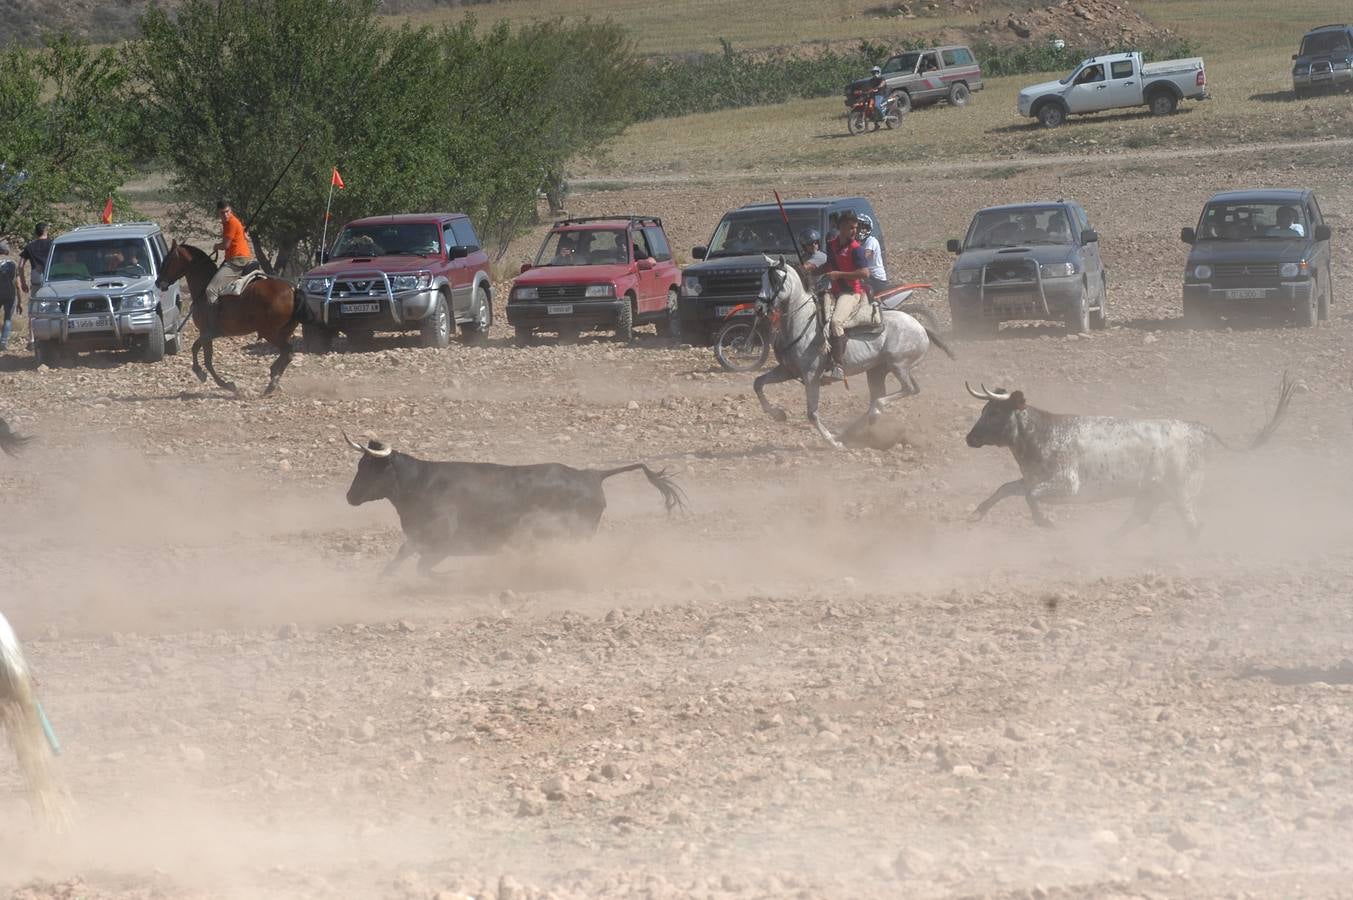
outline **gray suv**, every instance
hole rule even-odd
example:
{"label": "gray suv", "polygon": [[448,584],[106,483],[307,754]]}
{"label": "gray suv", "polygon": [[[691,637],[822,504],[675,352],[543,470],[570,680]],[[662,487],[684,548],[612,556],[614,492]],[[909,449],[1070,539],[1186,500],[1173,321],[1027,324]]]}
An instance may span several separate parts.
{"label": "gray suv", "polygon": [[976,214],[964,239],[947,241],[948,250],[959,255],[950,274],[949,301],[955,332],[994,335],[1002,321],[1023,319],[1062,320],[1071,332],[1081,333],[1105,327],[1107,320],[1107,277],[1099,254],[1099,237],[1079,202],[1061,200],[986,208]]}
{"label": "gray suv", "polygon": [[38,364],[55,364],[84,350],[138,350],[144,362],[158,362],[167,354],[177,353],[186,319],[177,284],[161,291],[155,286],[159,268],[168,250],[161,228],[152,221],[78,227],[54,240],[43,282],[30,301],[30,318],[34,352]]}

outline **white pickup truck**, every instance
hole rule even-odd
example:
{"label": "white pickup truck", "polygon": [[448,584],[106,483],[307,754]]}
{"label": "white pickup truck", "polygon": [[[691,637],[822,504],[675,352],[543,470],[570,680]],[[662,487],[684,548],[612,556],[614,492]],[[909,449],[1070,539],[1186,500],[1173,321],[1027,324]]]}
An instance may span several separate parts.
{"label": "white pickup truck", "polygon": [[1144,64],[1138,51],[1104,55],[1084,60],[1065,78],[1028,87],[1019,92],[1018,111],[1021,116],[1036,118],[1045,128],[1062,125],[1069,114],[1083,114],[1146,105],[1154,116],[1173,114],[1182,99],[1208,100],[1204,63],[1201,58],[1180,59]]}

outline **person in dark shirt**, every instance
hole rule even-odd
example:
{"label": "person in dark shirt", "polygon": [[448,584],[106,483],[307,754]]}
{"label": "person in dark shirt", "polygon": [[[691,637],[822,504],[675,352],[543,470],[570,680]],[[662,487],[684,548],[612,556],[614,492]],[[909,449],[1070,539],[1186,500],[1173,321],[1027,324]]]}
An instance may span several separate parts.
{"label": "person in dark shirt", "polygon": [[[30,294],[42,285],[45,272],[52,247],[52,241],[48,234],[48,224],[39,222],[34,229],[34,238],[26,243],[19,257],[19,275],[20,285],[23,291]],[[24,269],[25,263],[30,271],[25,278]]]}
{"label": "person in dark shirt", "polygon": [[18,275],[18,265],[10,256],[10,247],[4,240],[0,240],[0,312],[3,316],[3,324],[0,328],[0,353],[7,350],[12,328],[12,319],[17,307],[18,312],[22,313],[22,302],[19,294]]}

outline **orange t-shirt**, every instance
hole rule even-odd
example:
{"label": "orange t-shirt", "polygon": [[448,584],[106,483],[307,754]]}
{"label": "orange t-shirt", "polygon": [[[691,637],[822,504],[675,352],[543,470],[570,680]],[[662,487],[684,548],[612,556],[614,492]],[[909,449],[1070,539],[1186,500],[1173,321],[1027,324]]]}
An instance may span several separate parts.
{"label": "orange t-shirt", "polygon": [[224,258],[228,259],[240,257],[252,258],[253,254],[241,222],[232,212],[223,224],[223,239],[225,243]]}

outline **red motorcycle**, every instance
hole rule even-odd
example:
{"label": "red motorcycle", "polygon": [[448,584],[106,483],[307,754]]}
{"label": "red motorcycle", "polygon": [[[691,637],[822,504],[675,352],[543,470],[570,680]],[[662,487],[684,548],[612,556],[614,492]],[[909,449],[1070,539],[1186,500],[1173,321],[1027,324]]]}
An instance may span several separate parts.
{"label": "red motorcycle", "polygon": [[872,94],[861,93],[851,104],[847,117],[848,130],[853,135],[861,134],[868,130],[877,131],[881,125],[891,130],[899,126],[905,113],[901,110],[898,98],[894,95],[890,95],[885,99],[881,111]]}

